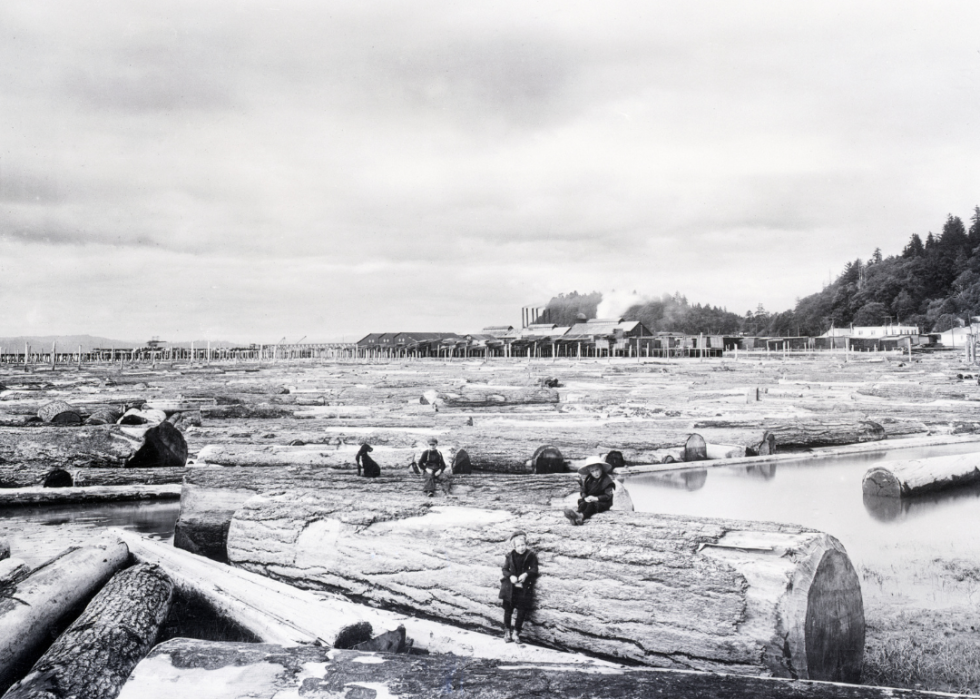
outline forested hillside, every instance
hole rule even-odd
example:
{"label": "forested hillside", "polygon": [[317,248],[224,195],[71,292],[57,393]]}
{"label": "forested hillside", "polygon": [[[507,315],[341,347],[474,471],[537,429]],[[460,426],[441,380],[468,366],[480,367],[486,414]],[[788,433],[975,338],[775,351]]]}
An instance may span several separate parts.
{"label": "forested hillside", "polygon": [[[857,259],[847,264],[838,278],[819,292],[801,299],[793,310],[770,314],[760,306],[742,316],[717,307],[690,303],[680,294],[668,295],[630,307],[622,316],[628,320],[640,320],[652,331],[782,336],[795,335],[820,335],[831,327],[893,323],[916,325],[924,332],[941,332],[980,315],[980,207],[975,207],[969,230],[959,217],[948,215],[940,234],[929,232],[924,238],[914,233],[900,254],[884,257],[878,248],[867,261]],[[573,292],[555,297],[548,303],[549,321],[562,325],[572,325],[579,313],[595,319],[602,293],[581,294]]]}

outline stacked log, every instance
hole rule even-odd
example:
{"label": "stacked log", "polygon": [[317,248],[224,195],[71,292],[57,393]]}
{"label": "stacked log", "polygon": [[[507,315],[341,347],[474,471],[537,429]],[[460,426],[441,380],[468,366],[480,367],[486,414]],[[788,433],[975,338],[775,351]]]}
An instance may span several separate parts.
{"label": "stacked log", "polygon": [[168,614],[174,590],[173,583],[159,567],[144,563],[115,574],[87,606],[84,611],[58,638],[34,665],[26,676],[9,689],[3,699],[67,699],[77,697],[88,699],[114,699],[132,671],[156,642],[158,633]]}
{"label": "stacked log", "polygon": [[[546,664],[527,661],[517,663],[455,656],[423,656],[367,653],[310,647],[286,648],[271,644],[223,643],[190,639],[173,639],[156,647],[136,668],[118,699],[212,699],[220,682],[221,697],[263,699],[289,696],[344,697],[397,697],[401,699],[426,699],[446,693],[466,697],[506,697],[510,699],[531,699],[543,696],[600,699],[625,699],[629,697],[697,697],[701,699],[729,699],[733,697],[752,697],[756,699],[894,699],[897,690],[889,688],[699,673],[682,673],[632,668],[607,669],[601,672],[572,665]],[[936,699],[952,695],[900,689],[904,699]]]}
{"label": "stacked log", "polygon": [[185,466],[187,458],[187,444],[181,432],[167,422],[154,427],[98,426],[85,426],[69,429],[51,427],[13,428],[0,431],[0,458],[3,462],[24,465],[45,465],[64,469],[94,467],[150,467]]}
{"label": "stacked log", "polygon": [[537,605],[524,634],[540,643],[662,667],[856,682],[859,677],[864,644],[864,619],[859,580],[840,542],[826,534],[790,525],[739,522],[621,512],[605,512],[581,527],[571,527],[559,511],[530,506],[487,509],[438,504],[421,497],[377,495],[357,500],[346,494],[292,493],[252,497],[236,513],[228,531],[228,557],[233,564],[301,586],[342,591],[355,600],[438,618],[471,628],[499,629],[498,590],[501,564],[511,532],[525,530],[539,556],[542,577],[536,586]]}
{"label": "stacked log", "polygon": [[903,498],[960,487],[980,481],[980,453],[970,453],[959,455],[890,462],[876,466],[868,470],[864,476],[862,484],[863,494],[870,497]]}
{"label": "stacked log", "polygon": [[112,575],[126,564],[130,551],[120,540],[107,540],[94,545],[69,549],[32,572],[29,576],[0,593],[0,691],[4,691],[28,670],[43,652],[52,632],[65,628],[81,610],[82,606],[93,596]]}

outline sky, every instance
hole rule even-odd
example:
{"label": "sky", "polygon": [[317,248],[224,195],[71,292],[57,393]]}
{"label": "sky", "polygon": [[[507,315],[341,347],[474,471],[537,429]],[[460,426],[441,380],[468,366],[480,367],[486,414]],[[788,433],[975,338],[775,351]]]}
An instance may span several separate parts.
{"label": "sky", "polygon": [[477,331],[487,325],[520,324],[520,309],[572,291],[653,297],[673,292],[741,314],[760,305],[778,312],[822,288],[851,259],[899,253],[912,233],[939,232],[948,213],[969,219],[980,198],[980,2],[441,2],[183,0],[128,1],[4,0],[0,4],[0,335],[96,334],[111,337],[256,341],[354,339],[370,331]]}

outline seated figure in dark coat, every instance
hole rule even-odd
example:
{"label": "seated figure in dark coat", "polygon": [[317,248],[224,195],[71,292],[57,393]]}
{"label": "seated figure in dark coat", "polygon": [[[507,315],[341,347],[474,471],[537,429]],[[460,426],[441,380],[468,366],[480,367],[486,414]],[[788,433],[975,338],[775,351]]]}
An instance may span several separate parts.
{"label": "seated figure in dark coat", "polygon": [[575,525],[580,525],[595,514],[609,510],[612,506],[616,486],[610,474],[612,466],[600,457],[592,457],[578,470],[581,478],[580,493],[577,510],[565,509],[563,514]]}

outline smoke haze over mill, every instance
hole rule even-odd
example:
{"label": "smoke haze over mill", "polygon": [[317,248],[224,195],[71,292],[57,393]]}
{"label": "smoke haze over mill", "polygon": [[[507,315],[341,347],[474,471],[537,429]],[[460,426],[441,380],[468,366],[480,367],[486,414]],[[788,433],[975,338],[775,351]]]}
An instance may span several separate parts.
{"label": "smoke haze over mill", "polygon": [[[356,339],[368,332],[405,330],[474,332],[486,325],[519,324],[520,308],[570,290],[604,290],[600,316],[616,316],[665,292],[740,315],[762,304],[773,313],[790,310],[856,259],[899,254],[911,234],[939,233],[948,212],[967,220],[980,198],[980,136],[976,106],[980,97],[980,3],[674,3],[391,3],[263,3],[8,0],[0,4],[0,328],[5,336],[93,335],[110,338],[255,342]],[[900,309],[928,316],[928,298],[911,297]]]}

